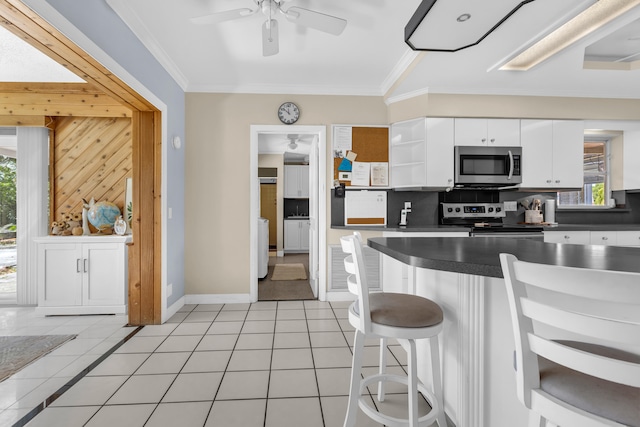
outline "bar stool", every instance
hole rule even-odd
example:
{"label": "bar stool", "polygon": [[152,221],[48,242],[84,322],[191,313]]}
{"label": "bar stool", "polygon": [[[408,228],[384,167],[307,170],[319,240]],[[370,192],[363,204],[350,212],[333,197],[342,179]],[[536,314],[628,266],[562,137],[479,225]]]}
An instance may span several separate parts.
{"label": "bar stool", "polygon": [[[341,237],[342,250],[350,255],[345,258],[345,269],[350,275],[348,279],[348,288],[359,297],[349,308],[349,322],[355,329],[351,381],[348,405],[344,426],[351,427],[355,426],[358,407],[368,416],[377,422],[392,427],[407,426],[414,427],[431,425],[434,421],[438,421],[438,427],[446,427],[440,371],[438,336],[443,327],[443,313],[440,307],[432,301],[418,296],[398,293],[369,292],[365,270],[362,246],[359,236],[350,235]],[[364,344],[366,338],[396,338],[408,351],[408,376],[403,376],[381,373],[361,379]],[[368,403],[363,393],[368,385],[378,382],[382,385],[386,381],[394,381],[408,386],[408,419],[399,419],[380,412]],[[417,378],[416,339],[429,339],[433,383],[432,390],[428,390]],[[425,397],[432,409],[428,414],[418,418],[418,391]]]}

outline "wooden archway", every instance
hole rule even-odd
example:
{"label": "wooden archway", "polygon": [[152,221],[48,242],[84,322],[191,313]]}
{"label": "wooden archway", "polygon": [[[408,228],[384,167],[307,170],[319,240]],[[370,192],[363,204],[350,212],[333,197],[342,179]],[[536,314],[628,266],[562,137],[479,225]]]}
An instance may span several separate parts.
{"label": "wooden archway", "polygon": [[[52,93],[64,94],[88,95],[88,87],[93,91],[98,90],[115,101],[113,109],[114,116],[130,115],[132,124],[132,153],[133,203],[134,209],[132,222],[133,243],[129,248],[129,324],[134,325],[157,324],[161,323],[161,166],[162,162],[161,127],[161,114],[153,105],[18,0],[0,0],[0,24],[19,37],[85,80],[87,84],[0,83],[0,126],[44,126],[46,116],[65,115],[85,116],[89,113],[87,103],[81,100],[77,104],[61,103],[57,105]],[[27,93],[31,96],[50,96],[49,102],[25,106],[25,101],[16,93]]]}

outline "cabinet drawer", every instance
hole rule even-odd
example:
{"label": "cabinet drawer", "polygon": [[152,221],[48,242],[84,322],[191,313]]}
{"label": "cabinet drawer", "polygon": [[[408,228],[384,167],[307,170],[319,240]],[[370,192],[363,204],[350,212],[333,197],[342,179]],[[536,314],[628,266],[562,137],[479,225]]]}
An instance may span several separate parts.
{"label": "cabinet drawer", "polygon": [[640,231],[628,231],[624,232],[620,230],[617,234],[617,246],[640,246]]}
{"label": "cabinet drawer", "polygon": [[563,232],[559,231],[557,232],[544,232],[544,241],[548,243],[556,243],[575,244],[579,244],[586,245],[590,244],[590,231],[567,231]]}
{"label": "cabinet drawer", "polygon": [[590,234],[590,244],[595,245],[617,245],[617,232],[607,231],[601,232],[603,231],[592,231]]}

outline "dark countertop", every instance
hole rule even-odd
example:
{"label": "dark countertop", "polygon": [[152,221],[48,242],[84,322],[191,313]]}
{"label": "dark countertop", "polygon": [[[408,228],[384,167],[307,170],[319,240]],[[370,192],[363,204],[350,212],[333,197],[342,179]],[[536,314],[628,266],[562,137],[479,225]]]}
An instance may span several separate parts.
{"label": "dark countertop", "polygon": [[283,218],[285,219],[283,220],[308,220],[309,218],[309,216],[288,216]]}
{"label": "dark countertop", "polygon": [[475,275],[503,278],[499,258],[499,253],[511,253],[521,260],[546,264],[631,272],[640,274],[640,248],[603,246],[555,244],[523,239],[481,238],[450,238],[434,237],[430,238],[410,237],[379,237],[367,239],[369,246],[406,264],[417,267]]}
{"label": "dark countertop", "polygon": [[[387,226],[345,225],[332,225],[331,229],[354,230],[387,231],[402,232],[470,232],[472,228],[466,227],[433,224],[435,225],[415,226],[400,227],[396,225]],[[559,224],[555,225],[542,225],[543,231],[640,231],[640,224]],[[540,227],[540,225],[531,225],[531,227]],[[518,225],[526,228],[528,225]]]}

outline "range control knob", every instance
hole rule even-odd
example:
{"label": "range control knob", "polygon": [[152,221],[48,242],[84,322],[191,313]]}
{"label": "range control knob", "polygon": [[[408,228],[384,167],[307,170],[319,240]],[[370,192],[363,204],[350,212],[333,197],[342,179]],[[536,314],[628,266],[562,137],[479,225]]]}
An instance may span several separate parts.
{"label": "range control knob", "polygon": [[496,212],[498,213],[502,211],[502,208],[500,207],[496,207]]}
{"label": "range control knob", "polygon": [[460,212],[462,210],[458,207],[456,208],[455,209],[456,212]]}
{"label": "range control knob", "polygon": [[489,207],[488,210],[488,212],[493,212],[494,210],[494,208],[493,207]]}
{"label": "range control knob", "polygon": [[451,213],[452,211],[453,213],[453,208],[449,207],[448,209],[447,207],[447,212]]}

